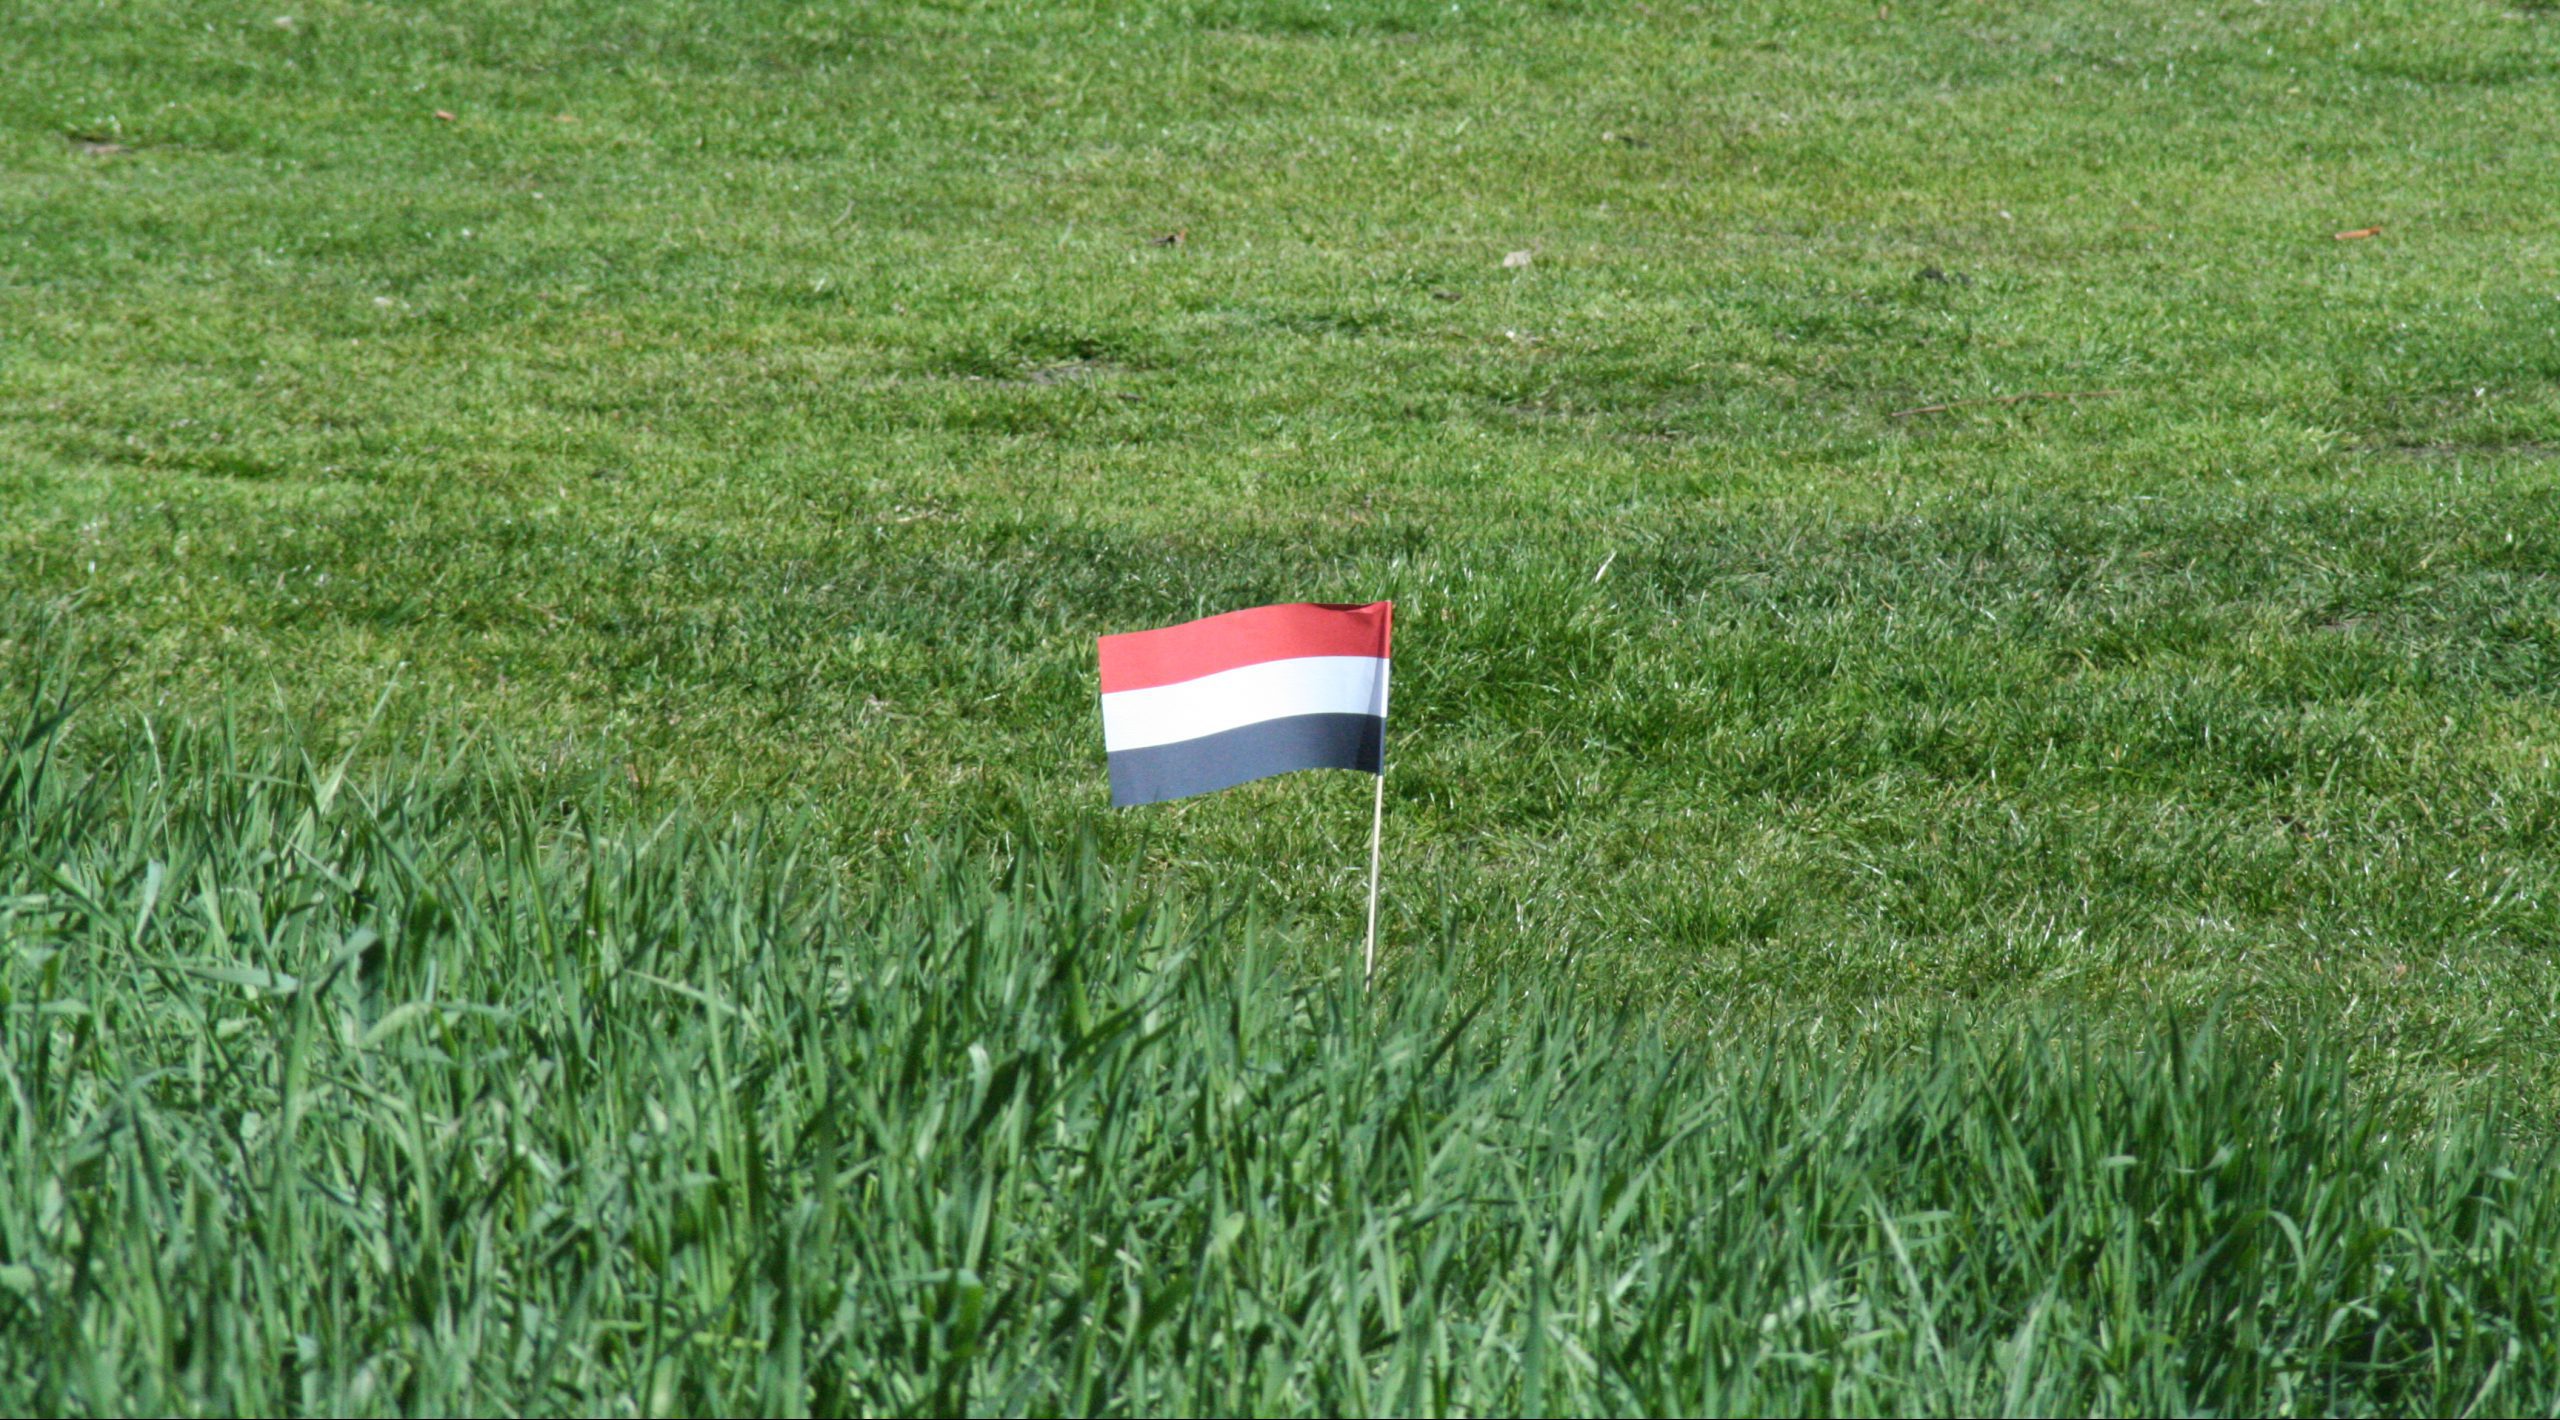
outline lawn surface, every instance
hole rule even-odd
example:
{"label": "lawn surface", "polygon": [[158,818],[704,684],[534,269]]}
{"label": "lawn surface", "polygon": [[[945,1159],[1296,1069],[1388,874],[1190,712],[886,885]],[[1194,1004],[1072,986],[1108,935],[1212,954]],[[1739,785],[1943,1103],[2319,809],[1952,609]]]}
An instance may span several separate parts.
{"label": "lawn surface", "polygon": [[[2551,221],[2560,14],[2498,5],[1646,7],[1231,4],[1164,12],[781,7],[438,7],[11,7],[0,88],[0,596],[25,609],[73,598],[85,634],[132,659],[115,697],[161,714],[217,706],[341,735],[391,690],[390,718],[500,734],[525,755],[820,818],[855,857],[929,827],[1096,822],[1160,874],[1234,881],[1342,927],[1356,918],[1363,785],[1300,779],[1125,819],[1104,814],[1090,638],[1264,600],[1396,598],[1404,616],[1390,796],[1393,939],[1455,932],[1488,958],[1571,953],[1629,992],[1694,1005],[2243,996],[2278,1016],[2357,1012],[2394,1044],[2463,1065],[2560,1049],[2554,697],[2560,642],[2560,232]],[[2045,391],[2110,394],[1902,415],[1920,406]]]}
{"label": "lawn surface", "polygon": [[0,10],[0,671],[16,691],[50,660],[120,668],[80,722],[107,755],[140,715],[368,762],[474,736],[535,793],[799,820],[826,872],[866,891],[911,872],[924,847],[1094,835],[1117,890],[1222,899],[1293,919],[1300,961],[1357,949],[1368,782],[1302,775],[1160,810],[1105,809],[1092,637],[1266,601],[1396,600],[1384,938],[1483,981],[1555,972],[1695,1033],[1768,1022],[1831,1039],[2018,1013],[2110,1030],[2212,1005],[2248,1040],[2331,1040],[2351,1079],[2560,1099],[2560,697],[2560,11],[2535,3],[1580,6],[1208,0],[1182,7],[20,4]]}
{"label": "lawn surface", "polygon": [[[2560,16],[2496,7],[1909,6],[1842,12],[1269,3],[1162,13],[633,7],[537,21],[519,7],[133,8],[13,6],[0,97],[0,595],[22,608],[73,598],[88,637],[133,658],[116,696],[161,713],[223,704],[340,733],[373,707],[506,736],[521,752],[822,818],[854,850],[939,825],[1103,820],[1090,637],[1264,600],[1394,597],[1402,608],[1388,931],[1407,942],[1449,926],[1487,955],[1574,953],[1632,991],[1689,1002],[2239,994],[2312,1015],[2358,1000],[2410,1048],[2538,1059],[2560,1048],[2552,754],[2560,631],[2560,237],[2549,219]],[[1233,879],[1333,922],[1354,913],[1361,786],[1299,779],[1105,825],[1163,872]],[[2104,390],[2088,399],[1898,412],[2022,392]]]}

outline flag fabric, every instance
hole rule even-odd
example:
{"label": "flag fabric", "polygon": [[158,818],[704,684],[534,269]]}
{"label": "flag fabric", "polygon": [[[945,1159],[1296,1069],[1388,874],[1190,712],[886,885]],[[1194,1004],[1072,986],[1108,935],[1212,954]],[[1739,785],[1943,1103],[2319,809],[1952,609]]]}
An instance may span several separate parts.
{"label": "flag fabric", "polygon": [[1363,605],[1282,604],[1232,612],[1184,624],[1099,638],[1101,700],[1112,803],[1128,806],[1199,794],[1298,769],[1337,768],[1382,774],[1392,602]]}

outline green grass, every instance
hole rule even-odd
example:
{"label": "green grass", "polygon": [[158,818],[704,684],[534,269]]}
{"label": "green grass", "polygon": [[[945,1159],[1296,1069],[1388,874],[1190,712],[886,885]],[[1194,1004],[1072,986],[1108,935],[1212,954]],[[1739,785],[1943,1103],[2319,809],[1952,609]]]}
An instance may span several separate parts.
{"label": "green grass", "polygon": [[[638,842],[656,822],[787,822],[808,892],[841,895],[851,941],[925,888],[1001,861],[1079,902],[1216,904],[1274,922],[1250,958],[1314,993],[1358,946],[1368,783],[1307,775],[1129,815],[1105,810],[1091,638],[1263,601],[1397,600],[1384,942],[1414,991],[1482,1004],[1485,1051],[1619,1013],[1703,1052],[1925,1094],[1980,1069],[2148,1079],[2165,1019],[2221,1021],[2210,1088],[2243,1099],[2290,1050],[2401,1123],[2370,1167],[2486,1157],[2460,1102],[2490,1087],[2537,1140],[2560,1105],[2560,320],[2560,11],[2544,3],[1727,5],[1205,0],[1181,6],[98,4],[21,0],[0,14],[0,691],[114,666],[66,748],[147,826],[178,796],[252,793],[209,749],[152,787],[133,738],[229,735],[244,765],[304,752],[381,802],[422,793],[426,839]],[[0,867],[33,902],[0,925],[0,972],[66,972],[68,999],[206,1016],[247,988],[66,949],[56,854],[105,852],[19,825]],[[2286,1392],[2311,1370],[2094,1370],[2052,1361],[2053,1407],[2455,1405],[2471,1361]],[[552,1393],[457,1341],[406,1403],[606,1409],[657,1384],[599,1349],[545,1351]],[[1956,1408],[2007,1393],[1851,1357],[1806,1408]],[[174,924],[201,894],[165,851],[134,850],[98,901],[130,914],[155,860]],[[231,1406],[138,1359],[84,1404]],[[1686,1393],[1593,1371],[1534,1398],[1567,1409]],[[1991,1347],[2033,1310],[1985,1280],[1953,1349]],[[2530,1307],[2481,1300],[2479,1328],[2425,1332],[2449,1356],[2506,1327],[2544,1349]],[[630,985],[565,1012],[589,1031],[654,1030]],[[2509,1363],[2488,1410],[2551,1407],[2537,1350]],[[232,920],[177,956],[281,970]],[[201,858],[244,873],[285,829],[239,823]],[[843,1404],[931,1408],[923,1363]],[[257,1195],[279,1210],[389,1207],[368,1190]],[[837,978],[776,946],[738,951],[814,993]],[[1271,1381],[1270,1406],[1360,1403],[1305,1377]],[[968,1392],[988,1409],[1078,1405],[1068,1389]],[[573,1068],[557,1031],[490,1072]],[[1216,973],[1242,944],[1168,924]],[[108,1084],[54,1127],[109,1128]],[[1728,1352],[1723,1405],[1771,1379]],[[752,1402],[707,1370],[682,1405]],[[1481,1367],[1470,1406],[1530,1405]],[[382,1102],[368,1129],[457,1114]],[[343,1326],[393,1326],[394,1307],[347,1301]],[[1113,1371],[1112,1405],[1175,1396]],[[654,860],[681,882],[731,849]],[[160,1069],[145,1042],[94,1069]],[[430,773],[419,745],[476,746]]]}
{"label": "green grass", "polygon": [[19,948],[1,967],[0,1401],[29,1412],[965,1413],[2496,1413],[2540,1411],[2560,1388],[2560,1200],[2547,1154],[2517,1150],[2479,1092],[2412,1137],[2393,1124],[2424,1103],[2358,1083],[2334,1048],[2250,1052],[2176,1025],[2118,1044],[1996,1021],[1952,1022],[1911,1050],[1779,1051],[1749,1037],[1688,1044],[1542,976],[1501,980],[1470,1009],[1426,968],[1370,999],[1350,971],[1315,980],[1284,969],[1285,929],[1118,886],[1085,844],[986,862],[929,853],[912,879],[851,895],[809,870],[791,834],[638,821],[591,797],[558,817],[502,762],[419,755],[360,783],[344,766],[186,731],[86,763],[34,725],[0,764],[0,924]]}
{"label": "green grass", "polygon": [[[691,799],[806,812],[861,878],[892,870],[913,828],[1089,827],[1160,880],[1229,881],[1356,931],[1363,786],[1294,780],[1129,819],[1104,820],[1090,638],[1263,600],[1396,598],[1403,611],[1386,922],[1395,942],[1451,935],[1484,968],[1573,955],[1603,988],[1674,1006],[1898,1014],[1983,997],[2118,1006],[2225,999],[2288,1030],[2358,1003],[2363,1045],[2469,1071],[2555,1054],[2553,679],[2560,569],[2560,250],[2547,217],[2560,24],[2500,5],[1732,8],[1241,3],[1177,10],[512,7],[241,9],[14,6],[0,44],[47,59],[1,77],[0,595],[25,610],[74,596],[84,634],[128,659],[125,705],[351,733],[389,687],[393,727],[489,730],[572,776],[607,761]],[[1947,399],[2097,388],[2114,396],[1892,417]]]}

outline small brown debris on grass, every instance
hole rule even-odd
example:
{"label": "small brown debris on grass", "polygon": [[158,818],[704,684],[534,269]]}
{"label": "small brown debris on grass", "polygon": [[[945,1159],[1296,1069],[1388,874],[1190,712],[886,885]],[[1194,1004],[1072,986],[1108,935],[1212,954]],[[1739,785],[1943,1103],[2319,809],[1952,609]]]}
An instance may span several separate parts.
{"label": "small brown debris on grass", "polygon": [[1182,228],[1150,239],[1149,245],[1161,247],[1177,247],[1185,244],[1187,240],[1187,228]]}
{"label": "small brown debris on grass", "polygon": [[450,122],[456,121],[456,115],[451,111],[439,109],[432,112],[436,120]]}
{"label": "small brown debris on grass", "polygon": [[2088,398],[2110,397],[2122,393],[2114,388],[2082,391],[2037,391],[2003,396],[1953,401],[1894,411],[1888,417],[1897,418],[1948,411],[1967,407],[1991,405],[2006,406],[2032,401],[2070,401]]}
{"label": "small brown debris on grass", "polygon": [[66,141],[77,151],[87,156],[104,158],[120,155],[130,151],[127,146],[119,142],[80,134],[66,134]]}
{"label": "small brown debris on grass", "polygon": [[1528,250],[1518,250],[1507,253],[1500,264],[1507,269],[1518,269],[1530,267],[1533,260],[1533,253]]}
{"label": "small brown debris on grass", "polygon": [[2358,229],[2335,232],[2332,239],[2340,241],[2362,240],[2380,235],[2384,229],[2379,225]]}

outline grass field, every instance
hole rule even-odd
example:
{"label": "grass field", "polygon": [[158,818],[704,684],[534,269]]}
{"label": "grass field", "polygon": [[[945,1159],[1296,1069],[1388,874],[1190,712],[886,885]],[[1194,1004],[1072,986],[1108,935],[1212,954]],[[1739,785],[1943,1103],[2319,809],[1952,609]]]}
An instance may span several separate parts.
{"label": "grass field", "polygon": [[[0,847],[0,1368],[19,1403],[53,1409],[1530,1409],[2550,1411],[2560,1400],[2551,1112],[2560,1108],[2560,259],[2560,11],[2545,3],[1607,5],[1206,0],[1182,7],[20,4],[0,8],[0,682],[15,715]],[[1130,815],[1105,810],[1091,637],[1263,601],[1390,598],[1400,607],[1384,929],[1393,980],[1372,1017],[1335,972],[1358,943],[1367,781],[1307,775]],[[42,708],[96,680],[67,728]]]}
{"label": "grass field", "polygon": [[110,769],[67,765],[23,729],[0,771],[0,920],[22,944],[5,1021],[12,1105],[0,1173],[0,1398],[25,1411],[856,1413],[2492,1413],[2541,1411],[2560,1390],[2560,1197],[2548,1148],[2519,1147],[2485,1091],[2408,1138],[2413,1101],[2321,1043],[2253,1052],[2177,1027],[2117,1045],[2000,1022],[1949,1023],[1911,1049],[1831,1052],[1749,1037],[1682,1043],[1657,1016],[1600,1009],[1575,985],[1514,977],[1464,1003],[1439,971],[1410,972],[1379,1000],[1287,971],[1263,922],[1125,890],[1073,842],[989,869],[940,855],[858,896],[809,873],[789,836],[554,812],[470,759],[421,754],[358,785],[339,767],[191,731],[125,747]]}

